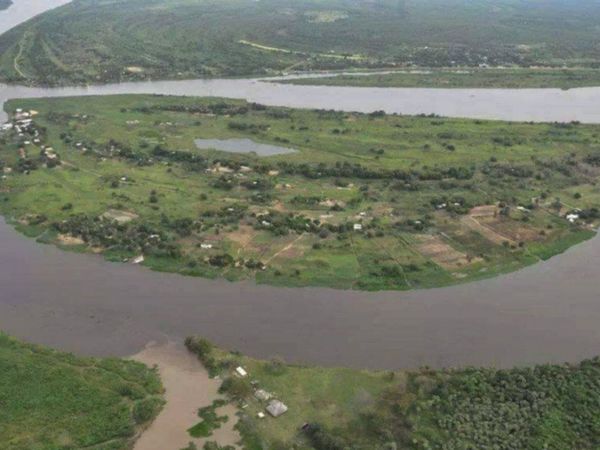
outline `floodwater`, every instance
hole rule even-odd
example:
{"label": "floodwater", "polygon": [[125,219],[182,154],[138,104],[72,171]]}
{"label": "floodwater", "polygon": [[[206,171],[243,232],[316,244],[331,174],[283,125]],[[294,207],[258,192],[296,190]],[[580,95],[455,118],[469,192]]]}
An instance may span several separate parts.
{"label": "floodwater", "polygon": [[[371,293],[314,288],[290,289],[181,277],[176,275],[151,272],[138,266],[109,263],[96,256],[67,253],[26,239],[0,220],[0,329],[21,338],[66,350],[93,355],[130,355],[142,350],[148,342],[180,342],[187,335],[200,334],[223,346],[240,350],[252,356],[269,358],[277,355],[293,362],[392,369],[429,365],[435,367],[473,365],[509,366],[544,362],[573,361],[598,354],[600,347],[600,293],[597,282],[600,275],[600,236],[546,262],[495,279],[448,288],[408,292]],[[600,89],[546,90],[466,90],[339,88],[283,85],[249,80],[192,80],[117,84],[104,86],[51,89],[0,86],[0,102],[9,98],[128,93],[149,93],[228,96],[271,105],[363,111],[383,110],[400,113],[435,113],[450,116],[539,121],[579,121],[600,123]],[[13,16],[14,7],[0,13],[0,24],[6,29],[11,16],[17,24],[25,15]],[[16,0],[18,7],[53,5],[62,1]]]}
{"label": "floodwater", "polygon": [[197,139],[194,141],[197,148],[202,149],[210,149],[222,151],[230,153],[254,153],[259,156],[270,156],[284,154],[294,153],[297,151],[291,148],[290,148],[254,142],[252,139],[226,139],[222,140],[218,139]]}

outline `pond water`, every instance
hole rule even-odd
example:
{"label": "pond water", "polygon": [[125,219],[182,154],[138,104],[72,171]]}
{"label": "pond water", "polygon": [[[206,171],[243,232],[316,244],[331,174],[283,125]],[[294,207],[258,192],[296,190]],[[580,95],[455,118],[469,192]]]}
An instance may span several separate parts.
{"label": "pond water", "polygon": [[[290,289],[181,277],[176,275],[151,272],[138,266],[109,263],[96,256],[67,253],[53,247],[40,245],[18,234],[0,220],[0,329],[19,337],[58,348],[92,355],[126,355],[138,352],[150,341],[181,341],[187,334],[201,334],[220,344],[259,357],[280,356],[294,362],[394,369],[421,366],[495,365],[502,366],[581,359],[598,354],[600,347],[600,301],[597,281],[600,276],[600,236],[571,249],[564,254],[518,272],[490,280],[448,288],[421,291],[372,293],[323,289]],[[113,85],[52,89],[0,86],[0,102],[10,98],[131,93],[227,96],[272,105],[370,112],[376,110],[400,113],[435,113],[450,116],[515,120],[600,122],[600,88],[567,90],[474,90],[338,88],[282,85],[249,80],[193,80],[117,84]],[[0,13],[0,31],[41,10],[65,2],[46,0],[16,0],[20,13],[13,7]]]}
{"label": "pond water", "polygon": [[209,149],[218,150],[231,153],[254,153],[259,156],[263,156],[263,157],[283,154],[296,153],[295,149],[267,144],[257,143],[250,139],[226,139],[222,140],[218,139],[197,139],[194,141],[197,148],[202,149]]}

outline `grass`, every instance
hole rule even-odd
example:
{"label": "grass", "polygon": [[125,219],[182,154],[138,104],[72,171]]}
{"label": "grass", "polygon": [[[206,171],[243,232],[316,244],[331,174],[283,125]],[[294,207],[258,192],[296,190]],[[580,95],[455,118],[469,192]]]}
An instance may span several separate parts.
{"label": "grass", "polygon": [[342,74],[328,77],[304,78],[285,81],[283,83],[307,85],[402,88],[508,88],[513,89],[536,88],[555,88],[566,89],[582,87],[600,86],[600,71],[596,69],[568,68],[559,69],[553,68],[511,68],[499,69],[495,68],[479,69],[473,68],[434,69],[420,69],[382,73]]}
{"label": "grass", "polygon": [[[102,97],[16,100],[6,104],[10,114],[18,108],[37,111],[28,137],[10,131],[1,136],[0,161],[6,173],[0,183],[0,209],[23,233],[69,250],[102,252],[112,261],[129,261],[143,254],[143,264],[156,270],[235,281],[245,279],[281,286],[327,286],[341,289],[398,290],[443,286],[507,273],[548,258],[592,236],[597,221],[600,192],[596,187],[599,170],[596,157],[600,148],[600,136],[597,125],[565,124],[525,124],[488,121],[268,108],[232,100],[130,95]],[[297,153],[267,157],[194,148],[194,139],[249,138],[257,142],[295,148]],[[42,145],[52,147],[63,164],[51,168],[40,154]],[[571,225],[564,216],[579,209],[585,217]],[[121,215],[132,220],[120,225],[111,221]],[[27,155],[18,155],[21,146]]]}
{"label": "grass", "polygon": [[162,407],[162,386],[156,372],[139,363],[124,360],[83,358],[20,342],[0,333],[0,437],[1,447],[6,450],[47,450],[85,448],[119,450],[131,448],[137,432],[148,424]]}
{"label": "grass", "polygon": [[202,420],[188,430],[189,434],[194,438],[209,437],[212,435],[213,431],[220,428],[223,423],[227,422],[228,418],[227,416],[219,416],[216,411],[220,407],[227,403],[225,400],[215,400],[212,405],[198,409],[198,415]]}
{"label": "grass", "polygon": [[48,12],[0,36],[0,80],[19,83],[59,85],[154,79],[274,74],[281,71],[412,66],[431,67],[502,65],[563,67],[598,67],[597,51],[591,43],[598,41],[600,31],[597,27],[600,11],[596,3],[582,0],[567,2],[556,0],[541,3],[528,0],[518,2],[483,0],[471,2],[434,0],[402,2],[395,0],[360,1],[348,0],[264,0],[257,2],[242,0],[81,0]]}
{"label": "grass", "polygon": [[[241,407],[238,425],[245,448],[254,450],[295,449],[317,450],[350,448],[372,450],[392,449],[415,450],[453,448],[489,448],[550,449],[575,448],[589,450],[596,448],[600,437],[597,403],[600,393],[596,380],[600,372],[600,363],[597,358],[574,365],[545,365],[504,370],[484,369],[393,371],[385,372],[289,365],[279,360],[265,361],[222,350],[199,338],[188,338],[187,345],[213,373],[224,379],[222,390]],[[288,411],[278,418],[269,417],[259,418],[269,401],[259,399],[259,388],[288,406]],[[233,370],[240,365],[248,372],[248,378],[240,378]]]}

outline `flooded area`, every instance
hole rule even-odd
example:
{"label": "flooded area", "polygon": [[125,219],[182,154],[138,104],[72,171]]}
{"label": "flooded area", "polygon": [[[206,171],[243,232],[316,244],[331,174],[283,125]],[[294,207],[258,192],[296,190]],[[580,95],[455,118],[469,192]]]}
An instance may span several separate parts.
{"label": "flooded area", "polygon": [[[564,254],[518,272],[485,281],[455,287],[409,292],[387,292],[373,293],[314,288],[288,289],[185,277],[148,271],[138,266],[108,263],[98,256],[68,253],[23,237],[0,220],[0,329],[21,338],[65,350],[91,355],[131,355],[143,350],[148,342],[181,342],[186,335],[202,335],[218,344],[256,357],[269,358],[278,355],[289,361],[324,365],[396,369],[429,365],[433,367],[475,365],[509,366],[544,362],[575,361],[598,354],[600,346],[600,303],[597,280],[600,274],[600,236],[571,249]],[[379,110],[403,114],[433,113],[446,116],[525,121],[573,121],[600,123],[600,88],[503,90],[499,89],[395,89],[298,86],[268,83],[250,79],[163,81],[49,89],[0,85],[0,103],[15,98],[138,93],[232,97],[270,105],[368,112]],[[67,1],[18,0],[15,7],[0,13],[0,32],[36,13]]]}
{"label": "flooded area", "polygon": [[295,153],[295,149],[267,144],[257,143],[250,139],[226,139],[222,140],[218,139],[197,139],[193,142],[198,149],[215,150],[231,153],[253,153],[259,156],[271,156],[275,155]]}

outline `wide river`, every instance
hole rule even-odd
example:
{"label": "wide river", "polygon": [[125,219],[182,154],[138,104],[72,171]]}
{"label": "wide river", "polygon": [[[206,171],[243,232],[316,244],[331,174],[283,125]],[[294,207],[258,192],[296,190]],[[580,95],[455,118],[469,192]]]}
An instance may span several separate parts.
{"label": "wide river", "polygon": [[[600,236],[573,248],[562,255],[509,275],[456,287],[410,292],[370,293],[324,289],[290,289],[199,279],[152,272],[136,266],[109,263],[96,256],[67,253],[26,239],[0,220],[0,329],[27,340],[81,353],[99,355],[130,355],[141,349],[149,341],[178,340],[190,334],[201,334],[220,344],[259,357],[280,356],[295,362],[380,368],[477,365],[509,366],[541,362],[574,361],[600,353]],[[265,83],[255,80],[195,80],[185,81],[131,83],[80,88],[44,89],[0,85],[0,102],[12,98],[93,94],[142,93],[228,96],[274,105],[362,111],[382,110],[401,113],[434,113],[450,116],[541,121],[579,121],[600,123],[600,89],[548,90],[469,90],[326,88]],[[0,14],[0,33],[44,10],[62,4],[67,0],[15,0],[15,5]]]}

